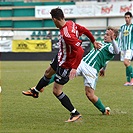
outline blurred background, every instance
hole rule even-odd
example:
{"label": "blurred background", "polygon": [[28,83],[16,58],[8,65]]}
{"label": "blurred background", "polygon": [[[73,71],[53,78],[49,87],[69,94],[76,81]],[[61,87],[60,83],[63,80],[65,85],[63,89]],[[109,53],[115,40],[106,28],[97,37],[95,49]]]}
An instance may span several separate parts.
{"label": "blurred background", "polygon": [[[58,44],[59,30],[55,26],[53,22],[49,13],[52,8],[59,7],[63,10],[66,18],[66,20],[72,20],[77,23],[84,26],[91,31],[97,41],[102,41],[104,36],[105,31],[107,26],[113,26],[119,29],[121,25],[125,23],[124,16],[125,12],[129,11],[132,12],[132,0],[0,0],[0,44],[1,60],[51,60],[58,51]],[[92,47],[90,40],[84,35],[79,38],[83,41],[82,45],[85,51],[85,55]],[[114,59],[118,60],[119,56]]]}

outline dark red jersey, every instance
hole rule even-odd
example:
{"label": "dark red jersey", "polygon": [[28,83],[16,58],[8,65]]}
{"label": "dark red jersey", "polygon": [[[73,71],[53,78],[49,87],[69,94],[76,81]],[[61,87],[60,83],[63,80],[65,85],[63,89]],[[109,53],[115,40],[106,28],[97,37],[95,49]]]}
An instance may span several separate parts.
{"label": "dark red jersey", "polygon": [[82,42],[79,38],[82,34],[84,34],[91,40],[92,44],[95,40],[93,36],[90,32],[89,30],[84,27],[77,24],[72,21],[67,21],[65,25],[60,29],[60,33],[59,44],[60,45],[58,54],[58,58],[59,66],[62,66],[64,68],[72,68],[76,69],[78,66],[83,56],[84,51],[81,46]]}

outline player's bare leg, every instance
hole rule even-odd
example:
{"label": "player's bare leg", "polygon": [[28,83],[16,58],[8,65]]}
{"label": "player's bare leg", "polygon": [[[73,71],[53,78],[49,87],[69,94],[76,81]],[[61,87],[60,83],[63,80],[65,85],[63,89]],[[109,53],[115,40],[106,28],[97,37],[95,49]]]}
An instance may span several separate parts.
{"label": "player's bare leg", "polygon": [[97,97],[94,93],[94,89],[90,88],[92,87],[85,86],[85,90],[87,98],[89,99],[100,112],[102,112],[102,114],[104,114],[109,115],[110,113],[110,108],[109,107],[105,107],[101,101],[100,98]]}

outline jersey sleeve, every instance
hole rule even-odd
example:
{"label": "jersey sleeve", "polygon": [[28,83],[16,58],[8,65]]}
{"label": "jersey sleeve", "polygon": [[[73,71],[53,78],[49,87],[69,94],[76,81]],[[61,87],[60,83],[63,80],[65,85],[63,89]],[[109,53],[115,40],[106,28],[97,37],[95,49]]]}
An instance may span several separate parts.
{"label": "jersey sleeve", "polygon": [[122,28],[121,26],[118,38],[118,45],[121,51],[122,43]]}
{"label": "jersey sleeve", "polygon": [[79,35],[81,36],[83,34],[87,36],[91,41],[93,44],[95,41],[95,39],[91,32],[86,28],[80,25],[76,24],[77,26],[78,32],[79,30]]}
{"label": "jersey sleeve", "polygon": [[72,65],[72,68],[77,69],[77,68],[79,65],[83,57],[84,51],[82,48],[83,47],[79,47],[76,52],[77,52],[75,59]]}
{"label": "jersey sleeve", "polygon": [[114,40],[112,40],[112,45],[109,46],[109,52],[113,54],[119,54],[119,48],[117,42]]}
{"label": "jersey sleeve", "polygon": [[72,54],[75,58],[74,62],[72,62],[72,68],[77,69],[78,65],[79,65],[84,53],[84,51],[81,46],[82,42],[82,41],[78,39],[75,35],[76,34],[71,33],[70,32],[68,37],[68,35],[66,36],[65,34],[63,38],[66,44],[69,45],[70,50],[71,48]]}

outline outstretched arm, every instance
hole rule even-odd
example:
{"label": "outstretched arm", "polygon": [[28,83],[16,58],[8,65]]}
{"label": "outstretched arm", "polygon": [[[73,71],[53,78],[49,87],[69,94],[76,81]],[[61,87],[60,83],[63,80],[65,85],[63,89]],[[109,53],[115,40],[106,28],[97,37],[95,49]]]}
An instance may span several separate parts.
{"label": "outstretched arm", "polygon": [[104,77],[105,75],[105,71],[107,64],[105,66],[101,68],[99,72],[99,76]]}
{"label": "outstretched arm", "polygon": [[107,31],[110,36],[112,41],[113,51],[114,54],[119,54],[119,49],[118,44],[115,39],[116,39],[116,38],[113,31],[111,30],[107,30]]}
{"label": "outstretched arm", "polygon": [[78,29],[79,32],[80,30],[80,36],[83,34],[87,36],[90,40],[94,46],[95,49],[100,49],[102,45],[100,44],[102,43],[97,42],[94,37],[92,33],[86,28],[80,25],[76,24]]}

